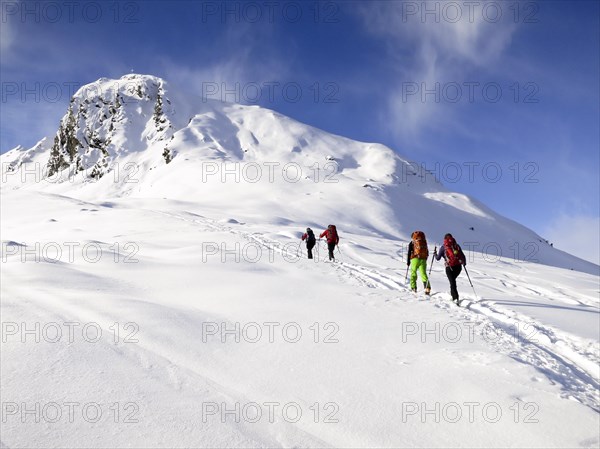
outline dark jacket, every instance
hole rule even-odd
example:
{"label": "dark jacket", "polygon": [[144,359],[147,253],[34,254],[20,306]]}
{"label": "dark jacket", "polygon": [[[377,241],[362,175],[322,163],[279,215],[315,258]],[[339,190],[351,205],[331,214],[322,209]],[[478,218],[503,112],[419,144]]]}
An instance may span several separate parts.
{"label": "dark jacket", "polygon": [[410,265],[410,262],[413,257],[412,257],[414,250],[414,244],[412,240],[411,240],[408,247],[407,258],[407,265]]}
{"label": "dark jacket", "polygon": [[307,245],[312,246],[314,246],[316,242],[316,239],[313,232],[309,233],[304,233],[302,236],[302,241],[307,240]]}

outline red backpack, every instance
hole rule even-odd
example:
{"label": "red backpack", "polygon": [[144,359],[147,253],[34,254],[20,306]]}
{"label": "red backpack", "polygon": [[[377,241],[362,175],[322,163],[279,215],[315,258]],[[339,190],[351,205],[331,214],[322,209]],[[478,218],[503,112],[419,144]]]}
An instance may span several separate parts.
{"label": "red backpack", "polygon": [[416,231],[412,233],[413,246],[414,250],[413,251],[414,257],[421,259],[427,259],[429,255],[426,238],[423,231]]}
{"label": "red backpack", "polygon": [[339,238],[337,232],[336,226],[334,225],[329,225],[328,227],[329,233],[327,241],[334,242],[337,244],[339,242]]}
{"label": "red backpack", "polygon": [[444,239],[444,243],[447,266],[454,267],[463,263],[464,255],[460,247],[452,236]]}

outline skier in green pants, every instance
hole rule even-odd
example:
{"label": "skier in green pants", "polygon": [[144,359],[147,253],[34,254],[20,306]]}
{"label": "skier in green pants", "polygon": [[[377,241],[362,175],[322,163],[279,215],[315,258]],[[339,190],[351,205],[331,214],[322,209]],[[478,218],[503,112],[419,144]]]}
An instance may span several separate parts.
{"label": "skier in green pants", "polygon": [[425,234],[421,231],[412,232],[411,241],[408,248],[407,261],[407,265],[410,266],[411,274],[410,280],[411,290],[416,293],[417,289],[417,269],[420,273],[420,277],[423,282],[426,296],[430,294],[430,285],[426,269],[427,265],[427,261],[429,254]]}

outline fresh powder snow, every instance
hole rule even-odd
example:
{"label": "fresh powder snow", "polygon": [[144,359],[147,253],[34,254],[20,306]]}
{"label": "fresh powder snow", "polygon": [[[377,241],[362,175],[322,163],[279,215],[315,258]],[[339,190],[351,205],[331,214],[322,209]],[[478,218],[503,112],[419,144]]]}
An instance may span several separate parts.
{"label": "fresh powder snow", "polygon": [[[43,138],[32,149],[18,147],[0,156],[1,170],[2,447],[427,447],[598,447],[600,443],[600,307],[599,267],[555,248],[535,232],[499,214],[477,200],[444,187],[431,174],[383,145],[353,141],[303,124],[271,110],[196,98],[154,76],[130,74],[118,79],[101,79],[77,91],[55,135]],[[411,292],[406,277],[406,252],[413,230],[425,231],[431,255],[450,231],[465,250],[468,271],[458,277],[461,306],[452,303],[443,262],[428,262],[433,295]],[[301,236],[309,226],[317,235],[334,223],[341,239],[333,261],[328,261],[325,240],[316,241],[315,258],[309,261]]]}

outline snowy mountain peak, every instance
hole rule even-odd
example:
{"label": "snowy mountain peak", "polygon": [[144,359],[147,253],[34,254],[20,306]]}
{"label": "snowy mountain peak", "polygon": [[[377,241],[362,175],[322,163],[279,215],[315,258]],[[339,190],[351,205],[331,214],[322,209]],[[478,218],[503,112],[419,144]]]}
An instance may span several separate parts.
{"label": "snowy mountain peak", "polygon": [[144,150],[160,142],[164,143],[163,154],[166,163],[170,162],[171,157],[167,144],[172,137],[174,129],[169,119],[173,112],[169,99],[165,97],[164,82],[159,78],[143,75],[127,75],[118,80],[112,80],[104,78],[80,88],[71,100],[68,110],[62,119],[51,149],[48,164],[48,175],[51,176],[62,170],[85,171],[92,178],[100,178],[105,174],[111,162],[121,154]]}
{"label": "snowy mountain peak", "polygon": [[[346,231],[400,241],[407,240],[415,229],[422,229],[435,245],[447,231],[456,234],[460,240],[469,242],[471,252],[493,252],[492,256],[513,257],[595,273],[598,267],[550,247],[548,242],[529,229],[497,214],[478,201],[466,195],[449,191],[422,167],[411,164],[385,145],[353,141],[298,122],[271,110],[192,97],[189,92],[175,88],[160,78],[148,75],[129,74],[117,79],[102,79],[82,87],[73,97],[54,137],[42,139],[31,149],[16,148],[1,156],[4,186],[14,189],[25,187],[93,201],[124,197],[167,198],[230,212],[247,220],[257,216],[266,224],[288,226],[294,223],[302,228],[336,222]],[[43,166],[42,182],[27,175],[29,163]]]}
{"label": "snowy mountain peak", "polygon": [[[79,89],[74,95],[54,137],[47,139],[52,142],[47,161],[47,176],[51,177],[66,169],[70,174],[79,173],[87,179],[99,179],[113,170],[114,164],[131,154],[145,152],[144,159],[150,158],[154,164],[169,164],[177,154],[191,151],[206,160],[299,164],[306,167],[306,172],[327,169],[357,180],[365,186],[374,187],[373,183],[394,184],[402,176],[424,176],[421,169],[407,168],[407,163],[389,148],[378,144],[366,144],[335,136],[295,121],[278,113],[255,106],[244,106],[194,97],[183,91],[171,88],[163,79],[150,75],[128,74],[118,79],[102,78]],[[17,169],[23,158],[17,157],[11,165],[13,170]],[[22,154],[24,150],[19,149],[9,153]]]}

